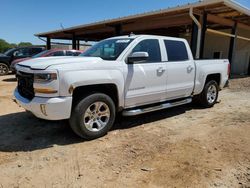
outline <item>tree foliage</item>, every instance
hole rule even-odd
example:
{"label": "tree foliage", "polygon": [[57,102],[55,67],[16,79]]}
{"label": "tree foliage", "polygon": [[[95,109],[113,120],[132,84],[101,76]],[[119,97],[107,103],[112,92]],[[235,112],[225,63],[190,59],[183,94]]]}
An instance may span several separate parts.
{"label": "tree foliage", "polygon": [[32,43],[28,42],[20,42],[18,45],[18,47],[25,47],[32,46]]}
{"label": "tree foliage", "polygon": [[32,46],[32,43],[28,42],[20,42],[19,44],[11,43],[6,42],[4,39],[0,39],[0,53],[2,53],[7,50],[11,48],[18,47],[23,47]]}

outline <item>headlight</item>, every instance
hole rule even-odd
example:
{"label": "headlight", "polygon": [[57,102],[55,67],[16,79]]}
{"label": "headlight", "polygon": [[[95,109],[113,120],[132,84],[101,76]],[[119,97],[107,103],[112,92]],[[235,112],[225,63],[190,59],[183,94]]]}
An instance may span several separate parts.
{"label": "headlight", "polygon": [[57,74],[55,73],[44,73],[40,74],[40,73],[38,74],[34,74],[34,82],[37,83],[43,83],[50,82],[54,80],[57,80]]}

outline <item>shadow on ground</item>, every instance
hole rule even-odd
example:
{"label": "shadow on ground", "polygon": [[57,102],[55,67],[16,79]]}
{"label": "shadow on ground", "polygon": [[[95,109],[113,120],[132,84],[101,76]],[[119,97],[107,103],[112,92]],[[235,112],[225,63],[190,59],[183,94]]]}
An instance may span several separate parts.
{"label": "shadow on ground", "polygon": [[2,81],[7,82],[16,82],[18,80],[15,78],[5,78],[7,79],[3,79]]}
{"label": "shadow on ground", "polygon": [[250,75],[231,75],[230,78],[230,80],[237,79],[247,78],[250,77]]}
{"label": "shadow on ground", "polygon": [[[0,116],[0,151],[8,152],[27,151],[31,151],[48,148],[54,145],[68,145],[85,141],[73,133],[70,128],[67,121],[47,121],[35,118],[32,114],[24,112],[16,113],[4,115]],[[123,129],[128,129],[132,127],[138,126],[170,117],[177,116],[197,107],[191,105],[187,105],[165,110],[163,110],[142,115],[134,117],[123,117],[119,114],[112,130]]]}

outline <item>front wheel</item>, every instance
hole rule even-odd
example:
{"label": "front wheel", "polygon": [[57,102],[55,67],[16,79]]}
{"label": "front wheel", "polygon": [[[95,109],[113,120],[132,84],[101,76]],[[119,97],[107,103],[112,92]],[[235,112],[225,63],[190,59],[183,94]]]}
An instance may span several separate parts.
{"label": "front wheel", "polygon": [[70,119],[70,125],[72,129],[75,133],[81,137],[89,140],[97,138],[105,135],[110,129],[114,123],[115,117],[116,112],[114,103],[112,99],[108,96],[106,94],[98,93],[96,94],[92,94],[84,98],[77,104],[76,105],[72,111],[72,113]]}
{"label": "front wheel", "polygon": [[214,106],[214,105],[217,101],[218,97],[219,89],[218,85],[216,81],[212,80],[212,81],[207,82],[205,85],[203,90],[201,94],[195,98],[197,100],[198,98],[198,103],[204,107],[209,108]]}
{"label": "front wheel", "polygon": [[3,75],[7,75],[9,73],[9,69],[8,65],[4,64],[5,63],[0,63],[0,76]]}

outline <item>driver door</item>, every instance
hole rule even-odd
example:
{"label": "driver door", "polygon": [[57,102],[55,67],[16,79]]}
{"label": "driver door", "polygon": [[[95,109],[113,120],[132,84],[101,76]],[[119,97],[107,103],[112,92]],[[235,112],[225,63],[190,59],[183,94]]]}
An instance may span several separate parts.
{"label": "driver door", "polygon": [[145,39],[138,43],[133,49],[131,53],[136,52],[146,52],[150,55],[146,61],[138,63],[130,64],[127,65],[127,70],[125,90],[125,107],[128,108],[158,102],[163,101],[166,97],[166,77],[167,79],[166,70],[166,63],[162,61],[160,44],[158,39]]}
{"label": "driver door", "polygon": [[16,50],[13,54],[13,60],[19,59],[22,58],[30,57],[30,49],[28,48],[20,48]]}

